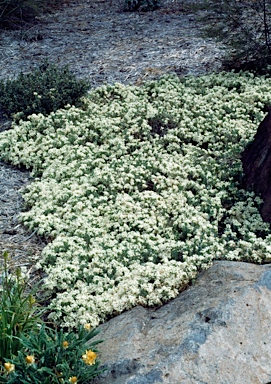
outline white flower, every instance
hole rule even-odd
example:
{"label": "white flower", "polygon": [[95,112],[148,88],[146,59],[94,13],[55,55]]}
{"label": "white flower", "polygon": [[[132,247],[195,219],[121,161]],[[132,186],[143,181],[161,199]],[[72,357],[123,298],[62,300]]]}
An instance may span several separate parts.
{"label": "white flower", "polygon": [[[89,93],[84,111],[72,106],[54,113],[47,117],[40,114],[30,116],[28,121],[13,126],[11,130],[0,133],[0,158],[31,168],[35,180],[24,190],[24,198],[30,210],[21,213],[21,220],[32,229],[37,228],[40,235],[48,236],[51,240],[45,248],[39,264],[48,275],[45,285],[48,290],[60,290],[52,301],[50,317],[54,320],[63,319],[63,326],[74,326],[79,316],[81,321],[96,326],[110,315],[119,313],[136,305],[159,305],[172,298],[197,274],[197,270],[209,267],[214,258],[260,262],[264,260],[270,261],[271,237],[269,225],[263,222],[258,210],[261,201],[252,193],[242,191],[234,180],[242,171],[240,155],[247,143],[252,140],[257,126],[263,117],[262,106],[271,103],[271,79],[243,74],[224,73],[184,79],[168,76],[142,86],[105,85]],[[153,133],[155,118],[158,123],[168,127],[162,136]],[[241,90],[235,92],[233,84],[242,84]]]}

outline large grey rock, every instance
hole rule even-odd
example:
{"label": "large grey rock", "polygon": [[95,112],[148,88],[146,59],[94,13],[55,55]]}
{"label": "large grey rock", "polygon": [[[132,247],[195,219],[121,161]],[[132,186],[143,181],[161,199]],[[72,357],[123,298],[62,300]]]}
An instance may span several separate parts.
{"label": "large grey rock", "polygon": [[244,176],[243,181],[246,189],[252,190],[261,196],[263,200],[263,203],[261,207],[261,214],[264,221],[271,223],[271,109],[259,126],[255,136],[253,142],[248,145],[242,155],[242,160]]}
{"label": "large grey rock", "polygon": [[95,380],[95,384],[251,384],[267,384],[271,379],[271,265],[257,265],[239,262],[217,261],[210,269],[201,273],[195,283],[170,302],[158,308],[148,309],[139,306],[110,320],[101,326],[98,338],[105,341],[99,345],[102,363],[109,369]]}

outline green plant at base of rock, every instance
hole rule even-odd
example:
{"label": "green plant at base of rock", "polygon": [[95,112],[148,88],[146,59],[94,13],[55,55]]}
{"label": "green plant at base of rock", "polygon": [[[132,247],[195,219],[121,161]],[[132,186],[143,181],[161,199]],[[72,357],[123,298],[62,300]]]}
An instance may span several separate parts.
{"label": "green plant at base of rock", "polygon": [[20,269],[17,269],[15,273],[13,274],[9,272],[10,263],[9,262],[8,253],[4,251],[3,258],[0,291],[0,364],[4,358],[10,358],[18,352],[21,346],[20,337],[30,332],[38,329],[38,325],[41,321],[40,318],[42,311],[38,306],[33,295],[35,291],[33,288],[30,293],[26,293],[28,285],[27,280],[22,275]]}
{"label": "green plant at base of rock", "polygon": [[40,67],[29,74],[20,73],[16,80],[0,81],[0,103],[7,117],[14,117],[15,120],[25,119],[28,115],[41,113],[47,115],[51,112],[63,107],[68,104],[73,105],[80,105],[80,99],[87,91],[89,87],[86,81],[82,80],[77,80],[67,67],[60,68],[51,63],[45,62]]}
{"label": "green plant at base of rock", "polygon": [[100,363],[98,360],[96,345],[102,341],[89,342],[99,332],[96,330],[88,330],[86,326],[80,326],[77,332],[70,331],[64,332],[62,328],[60,331],[46,327],[43,323],[38,333],[31,333],[27,336],[21,337],[22,348],[16,357],[7,360],[3,367],[0,382],[10,384],[24,383],[35,384],[77,383],[84,384],[105,370],[98,368]]}
{"label": "green plant at base of rock", "polygon": [[160,7],[160,1],[158,0],[125,0],[124,5],[124,9],[127,11],[142,11],[144,12],[148,11],[152,11]]}
{"label": "green plant at base of rock", "polygon": [[0,383],[16,384],[21,383],[51,384],[56,383],[86,383],[104,370],[98,370],[99,364],[97,352],[95,346],[102,341],[89,342],[92,338],[98,334],[97,330],[91,329],[90,324],[80,325],[77,331],[66,331],[56,328],[52,329],[45,325],[41,317],[46,309],[40,309],[34,297],[37,287],[29,289],[28,282],[19,269],[12,273],[8,253],[4,252],[3,257],[0,293]]}

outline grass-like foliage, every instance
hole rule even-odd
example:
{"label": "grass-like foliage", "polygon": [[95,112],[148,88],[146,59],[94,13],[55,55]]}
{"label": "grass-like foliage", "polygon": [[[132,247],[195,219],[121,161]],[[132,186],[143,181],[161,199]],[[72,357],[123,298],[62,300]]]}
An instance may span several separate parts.
{"label": "grass-like foliage", "polygon": [[97,330],[91,328],[90,324],[80,325],[77,331],[70,330],[65,332],[56,327],[52,329],[45,325],[42,319],[45,309],[39,306],[34,296],[37,288],[30,285],[26,274],[22,274],[20,267],[14,270],[8,255],[5,251],[1,265],[0,296],[0,383],[14,384],[25,383],[34,384],[69,383],[86,383],[100,373],[98,356],[96,346],[102,341],[98,340],[90,342],[92,338],[98,334]]}
{"label": "grass-like foliage", "polygon": [[158,9],[160,6],[160,0],[125,0],[124,3],[124,10],[127,11],[144,11],[142,12],[152,11]]}
{"label": "grass-like foliage", "polygon": [[53,7],[59,5],[64,1],[61,0],[0,0],[0,29],[6,28],[11,29],[21,28],[26,25],[32,24],[36,22],[35,18],[45,12],[48,12]]}
{"label": "grass-like foliage", "polygon": [[36,180],[24,190],[26,209],[21,215],[22,222],[30,228],[38,228],[38,233],[47,237],[51,241],[44,250],[40,265],[48,275],[45,286],[55,295],[51,305],[51,318],[67,326],[73,325],[78,321],[96,326],[100,322],[135,305],[158,305],[176,296],[200,270],[209,267],[213,259],[226,259],[261,263],[270,261],[271,238],[269,225],[262,221],[258,208],[261,200],[253,194],[242,189],[242,167],[240,156],[248,142],[252,140],[258,125],[264,116],[264,107],[271,102],[271,79],[245,74],[221,73],[192,78],[180,79],[174,76],[167,76],[141,86],[106,85],[91,92],[86,99],[84,109],[73,107],[59,110],[46,117],[32,114],[29,119],[0,134],[0,159],[31,168]]}
{"label": "grass-like foliage", "polygon": [[78,105],[82,96],[86,93],[89,86],[86,81],[76,79],[75,75],[66,67],[61,68],[52,63],[44,62],[40,67],[28,74],[20,73],[18,77],[14,80],[0,80],[0,103],[7,117],[12,117],[16,120],[22,119],[26,119],[28,115],[35,113],[42,113],[46,115],[53,111],[63,107],[68,104],[73,105]]}
{"label": "grass-like foliage", "polygon": [[271,57],[271,37],[270,33],[271,21],[271,0],[202,0],[195,7],[202,7],[205,11],[203,18],[206,26],[205,31],[210,37],[221,40],[227,46],[228,50],[224,63],[225,68],[246,69],[253,70],[258,73],[270,73]]}
{"label": "grass-like foliage", "polygon": [[103,371],[98,369],[100,363],[97,358],[98,356],[96,347],[101,341],[90,341],[99,332],[95,330],[88,331],[82,326],[80,326],[78,332],[68,331],[70,332],[58,331],[47,327],[43,324],[38,333],[30,333],[29,336],[22,336],[21,341],[22,347],[17,356],[7,360],[4,366],[3,373],[0,379],[0,383],[15,384],[21,383],[30,384],[34,384],[87,383]]}
{"label": "grass-like foliage", "polygon": [[43,311],[36,302],[33,294],[36,288],[32,288],[31,292],[29,292],[28,279],[22,275],[21,271],[18,267],[14,273],[10,273],[9,269],[11,265],[9,258],[8,253],[4,252],[1,260],[0,269],[1,273],[0,282],[0,365],[4,363],[4,358],[11,358],[13,355],[17,354],[21,347],[21,337],[33,331],[34,332],[38,330],[38,327],[41,322],[40,317]]}
{"label": "grass-like foliage", "polygon": [[40,8],[41,6],[43,9],[45,1],[43,0],[0,0],[0,28],[4,28],[17,27],[22,25],[23,23],[34,19],[37,14],[39,14]]}

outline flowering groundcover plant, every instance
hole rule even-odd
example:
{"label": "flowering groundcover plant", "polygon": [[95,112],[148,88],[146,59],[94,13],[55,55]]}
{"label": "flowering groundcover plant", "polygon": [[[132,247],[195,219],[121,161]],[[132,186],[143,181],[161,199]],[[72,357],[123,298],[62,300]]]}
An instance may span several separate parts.
{"label": "flowering groundcover plant", "polygon": [[263,108],[271,102],[271,79],[246,73],[223,73],[180,79],[175,76],[166,76],[142,86],[105,85],[89,93],[81,110],[70,105],[47,116],[35,115],[0,134],[0,158],[16,165],[22,164],[31,169],[35,180],[23,191],[27,209],[21,214],[21,221],[31,229],[38,228],[38,233],[50,239],[39,265],[47,272],[46,286],[55,296],[50,305],[52,319],[69,328],[79,321],[96,326],[110,316],[120,313],[138,304],[146,306],[159,305],[177,295],[197,275],[198,271],[209,267],[214,259],[236,260],[261,263],[271,261],[271,235],[269,225],[263,222],[258,210],[261,200],[252,193],[242,189],[242,173],[241,154],[247,144],[252,140],[258,125],[264,116]]}

